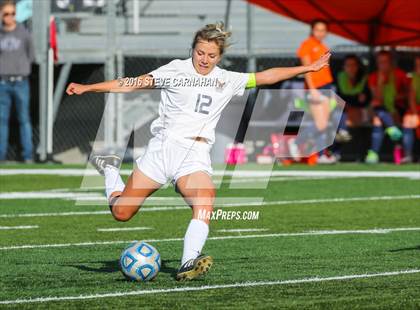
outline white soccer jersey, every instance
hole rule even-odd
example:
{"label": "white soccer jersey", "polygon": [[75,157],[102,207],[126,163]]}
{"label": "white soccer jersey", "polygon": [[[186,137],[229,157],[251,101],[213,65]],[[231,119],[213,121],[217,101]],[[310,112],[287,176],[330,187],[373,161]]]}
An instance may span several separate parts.
{"label": "white soccer jersey", "polygon": [[151,133],[155,136],[160,136],[161,134],[172,135],[183,138],[202,137],[206,138],[209,144],[213,144],[215,139],[215,128],[223,110],[230,101],[233,96],[243,95],[245,89],[249,79],[250,74],[227,71],[216,66],[209,74],[204,76],[196,72],[192,62],[192,57],[184,60],[177,59],[149,73],[154,79],[156,87],[162,88],[161,93],[161,99],[159,107],[159,117],[151,124]]}

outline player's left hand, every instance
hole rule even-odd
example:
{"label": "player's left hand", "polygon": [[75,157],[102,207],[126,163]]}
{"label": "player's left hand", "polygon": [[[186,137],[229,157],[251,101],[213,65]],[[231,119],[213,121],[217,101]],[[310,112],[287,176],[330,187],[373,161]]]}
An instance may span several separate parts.
{"label": "player's left hand", "polygon": [[310,71],[316,72],[329,65],[329,60],[331,56],[331,52],[328,52],[323,55],[317,60],[310,65]]}
{"label": "player's left hand", "polygon": [[67,88],[66,91],[67,94],[70,95],[80,95],[86,92],[86,86],[81,84],[74,83],[70,83]]}

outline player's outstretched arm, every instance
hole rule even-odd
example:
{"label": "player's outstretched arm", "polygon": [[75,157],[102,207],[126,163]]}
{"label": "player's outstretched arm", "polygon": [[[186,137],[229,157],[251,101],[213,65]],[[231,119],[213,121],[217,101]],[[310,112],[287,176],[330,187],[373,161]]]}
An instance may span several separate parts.
{"label": "player's outstretched arm", "polygon": [[121,93],[125,93],[134,91],[140,89],[154,88],[154,83],[153,78],[149,75],[144,75],[134,78],[120,78],[116,80],[111,80],[93,84],[86,84],[70,83],[65,91],[69,95],[80,95],[87,92],[102,92]]}
{"label": "player's outstretched arm", "polygon": [[289,79],[298,75],[303,74],[310,72],[316,72],[329,65],[329,60],[331,56],[331,52],[328,52],[319,59],[311,64],[306,66],[286,67],[280,67],[268,69],[260,72],[257,72],[255,76],[256,78],[256,84],[257,86],[274,84],[281,81]]}

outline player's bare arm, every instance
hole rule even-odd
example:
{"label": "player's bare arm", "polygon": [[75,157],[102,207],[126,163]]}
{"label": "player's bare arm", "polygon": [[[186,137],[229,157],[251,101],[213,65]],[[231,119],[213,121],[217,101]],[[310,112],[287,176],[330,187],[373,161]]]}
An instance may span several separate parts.
{"label": "player's bare arm", "polygon": [[138,77],[132,78],[120,78],[115,80],[111,80],[93,84],[86,84],[70,83],[65,91],[69,95],[80,95],[87,92],[98,92],[121,93],[126,93],[135,91],[141,89],[148,89],[154,87],[154,83],[153,78],[149,75],[143,75]]}
{"label": "player's bare arm", "polygon": [[312,72],[316,72],[329,65],[329,60],[331,56],[331,52],[328,52],[319,59],[311,64],[293,67],[281,67],[273,68],[256,73],[256,84],[257,86],[274,84],[284,80],[292,78],[298,75],[307,73]]}
{"label": "player's bare arm", "polygon": [[[306,85],[307,85],[310,90],[316,90],[315,84],[313,82],[312,76],[311,72],[308,72],[304,77]],[[302,66],[308,66],[311,64],[311,60],[309,56],[307,55],[300,58]]]}

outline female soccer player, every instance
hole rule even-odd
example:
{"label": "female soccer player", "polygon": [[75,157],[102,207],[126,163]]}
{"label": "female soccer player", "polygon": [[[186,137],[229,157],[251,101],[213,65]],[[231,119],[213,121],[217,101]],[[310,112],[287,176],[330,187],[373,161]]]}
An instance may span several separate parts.
{"label": "female soccer player", "polygon": [[[300,157],[299,146],[303,144],[309,135],[313,135],[317,149],[323,149],[326,143],[327,137],[327,129],[331,114],[330,99],[322,94],[322,90],[329,90],[333,89],[333,76],[329,67],[326,67],[316,72],[308,72],[305,76],[305,88],[308,89],[309,109],[312,115],[314,122],[313,126],[307,128],[296,140],[292,139],[289,142],[289,150],[292,156],[296,159]],[[328,52],[328,48],[325,44],[324,41],[328,34],[328,24],[325,20],[317,19],[311,22],[310,36],[305,40],[301,44],[297,51],[297,55],[300,59],[303,66],[308,66],[323,55]],[[327,156],[323,150],[318,153],[320,154],[317,160],[317,164],[333,164],[338,160],[333,156]],[[339,137],[346,141],[351,139],[348,132],[341,126],[337,135]],[[341,117],[338,114],[333,117]],[[336,121],[339,123],[340,119]]]}
{"label": "female soccer player", "polygon": [[65,92],[70,95],[80,95],[86,92],[129,92],[147,88],[161,88],[161,100],[159,106],[159,117],[151,124],[151,131],[154,137],[150,140],[145,154],[136,160],[137,166],[125,185],[119,174],[121,159],[113,155],[92,157],[91,162],[100,173],[105,176],[105,187],[113,217],[119,221],[127,221],[135,215],[147,197],[169,181],[173,181],[177,190],[192,209],[192,219],[186,231],[181,266],[177,274],[177,280],[190,280],[207,273],[212,263],[212,257],[201,253],[209,232],[209,215],[212,211],[215,197],[215,189],[211,177],[212,171],[209,152],[215,138],[215,128],[223,110],[233,97],[243,95],[245,88],[273,84],[300,74],[317,71],[328,65],[330,53],[324,55],[316,61],[307,65],[288,68],[273,68],[257,73],[241,73],[224,70],[217,66],[227,46],[231,33],[224,30],[224,23],[208,24],[195,33],[192,45],[192,57],[184,60],[177,59],[147,74],[138,77],[136,83],[132,84],[117,80],[106,81],[101,83],[86,85],[71,83]]}
{"label": "female soccer player", "polygon": [[[376,60],[377,70],[369,74],[368,82],[372,95],[371,105],[373,109],[373,125],[371,137],[371,146],[365,158],[365,162],[371,164],[375,164],[379,162],[379,155],[385,132],[396,144],[402,137],[404,152],[408,154],[407,142],[412,140],[412,129],[406,128],[403,119],[407,109],[406,103],[408,98],[409,88],[409,81],[405,72],[394,65],[392,54],[388,51],[382,50],[376,56]],[[397,126],[403,122],[403,133]],[[408,135],[411,139],[406,139]]]}
{"label": "female soccer player", "polygon": [[367,75],[365,72],[364,67],[359,57],[354,54],[345,55],[343,66],[343,70],[338,73],[337,80],[337,94],[347,103],[345,108],[350,126],[359,126],[368,120],[368,113],[367,109],[369,104],[371,95],[367,80]]}
{"label": "female soccer player", "polygon": [[414,60],[414,69],[412,73],[412,77],[411,81],[409,97],[409,108],[404,116],[403,120],[404,132],[403,136],[404,154],[404,158],[402,159],[402,163],[409,163],[413,162],[413,149],[416,138],[420,140],[420,55],[417,55]]}

